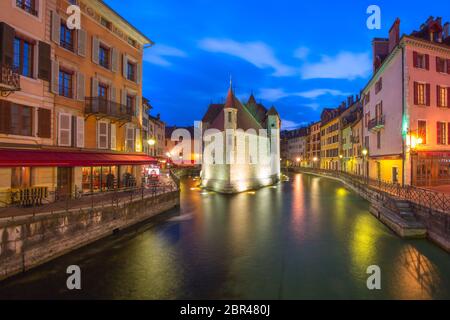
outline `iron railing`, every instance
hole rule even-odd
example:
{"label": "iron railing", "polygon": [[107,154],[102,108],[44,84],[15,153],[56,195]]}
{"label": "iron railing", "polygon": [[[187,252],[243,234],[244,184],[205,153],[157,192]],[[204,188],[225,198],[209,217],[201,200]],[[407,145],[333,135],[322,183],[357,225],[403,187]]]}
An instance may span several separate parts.
{"label": "iron railing", "polygon": [[371,130],[377,130],[383,128],[385,125],[385,116],[381,116],[370,120],[368,124],[368,129]]}
{"label": "iron railing", "polygon": [[33,195],[20,201],[11,201],[20,198],[18,191],[0,192],[0,219],[13,219],[26,216],[34,216],[42,214],[51,214],[65,212],[99,208],[110,206],[123,206],[140,199],[158,196],[178,191],[180,187],[174,182],[151,182],[141,187],[124,188],[107,191],[100,193],[83,194],[78,190],[68,193],[57,190],[51,191],[45,190],[45,198],[41,195],[37,196]]}
{"label": "iron railing", "polygon": [[5,86],[5,90],[6,89],[15,91],[20,89],[20,74],[18,69],[19,68],[4,64],[0,64],[0,85]]}
{"label": "iron railing", "polygon": [[123,105],[114,101],[111,101],[101,97],[87,97],[86,100],[86,107],[85,112],[89,115],[99,115],[111,118],[127,121],[127,122],[131,121],[134,114],[134,108],[132,107]]}
{"label": "iron railing", "polygon": [[330,176],[341,179],[355,186],[369,188],[389,195],[399,200],[405,200],[417,205],[427,208],[447,213],[450,213],[450,194],[442,193],[435,191],[414,186],[407,185],[403,186],[397,183],[393,183],[380,180],[352,174],[346,172],[320,169],[300,168],[301,171],[316,173]]}

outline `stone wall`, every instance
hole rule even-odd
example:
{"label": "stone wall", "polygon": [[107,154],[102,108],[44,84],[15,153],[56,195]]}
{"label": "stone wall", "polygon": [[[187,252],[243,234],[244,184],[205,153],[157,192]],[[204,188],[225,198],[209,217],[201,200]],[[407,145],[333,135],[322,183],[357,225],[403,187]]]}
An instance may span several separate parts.
{"label": "stone wall", "polygon": [[110,235],[115,231],[129,227],[135,224],[146,220],[153,216],[166,211],[179,205],[179,192],[175,191],[153,197],[139,198],[132,202],[117,206],[101,207],[85,210],[68,211],[60,214],[49,214],[32,217],[18,218],[12,221],[0,222],[0,280],[25,271],[83,246]]}

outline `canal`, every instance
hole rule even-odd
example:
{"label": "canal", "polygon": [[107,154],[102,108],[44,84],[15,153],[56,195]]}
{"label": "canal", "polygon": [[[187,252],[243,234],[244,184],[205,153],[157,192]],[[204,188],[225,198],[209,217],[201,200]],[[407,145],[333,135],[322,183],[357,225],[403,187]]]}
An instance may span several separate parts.
{"label": "canal", "polygon": [[[401,240],[368,212],[368,203],[336,181],[296,173],[290,180],[277,186],[232,196],[203,191],[197,188],[198,181],[188,177],[182,181],[181,207],[154,220],[103,240],[65,256],[24,274],[0,283],[0,298],[119,299],[413,299],[450,298],[450,255],[426,240]],[[82,290],[74,292],[66,289],[66,268],[70,265],[80,265],[82,273]],[[367,266],[378,265],[381,269],[382,290],[370,291],[366,288]]]}

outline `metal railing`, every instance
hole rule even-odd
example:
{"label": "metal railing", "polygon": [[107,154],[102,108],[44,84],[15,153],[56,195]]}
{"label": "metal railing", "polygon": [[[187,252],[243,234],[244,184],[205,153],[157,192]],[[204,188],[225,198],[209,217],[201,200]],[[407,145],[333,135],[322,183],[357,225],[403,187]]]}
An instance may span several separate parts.
{"label": "metal railing", "polygon": [[7,86],[7,88],[12,90],[16,90],[20,89],[20,74],[18,69],[19,68],[8,65],[2,64],[0,66],[0,84]]}
{"label": "metal railing", "polygon": [[341,179],[355,186],[369,188],[389,195],[399,200],[405,200],[423,207],[447,213],[450,213],[450,194],[443,193],[418,187],[407,185],[403,186],[399,184],[393,183],[352,174],[346,172],[320,169],[300,168],[300,170],[306,172],[319,173],[323,175],[327,175]]}
{"label": "metal railing", "polygon": [[[141,187],[137,187],[117,189],[98,193],[82,194],[79,189],[69,193],[58,190],[50,191],[46,191],[46,197],[29,198],[30,201],[11,201],[12,199],[17,198],[17,191],[0,192],[0,219],[12,219],[25,216],[34,216],[42,214],[50,214],[91,209],[112,206],[116,207],[123,206],[138,200],[142,200],[149,197],[155,197],[180,190],[178,186],[175,182],[171,181],[162,183],[160,182],[149,183]],[[40,199],[36,201],[31,201],[33,199]]]}
{"label": "metal railing", "polygon": [[109,117],[131,121],[132,117],[134,114],[134,108],[123,105],[114,101],[108,100],[101,97],[86,97],[86,108],[85,110],[86,114],[96,114],[103,115]]}
{"label": "metal railing", "polygon": [[370,130],[374,130],[383,128],[385,125],[385,116],[381,116],[370,120],[368,124],[368,129]]}

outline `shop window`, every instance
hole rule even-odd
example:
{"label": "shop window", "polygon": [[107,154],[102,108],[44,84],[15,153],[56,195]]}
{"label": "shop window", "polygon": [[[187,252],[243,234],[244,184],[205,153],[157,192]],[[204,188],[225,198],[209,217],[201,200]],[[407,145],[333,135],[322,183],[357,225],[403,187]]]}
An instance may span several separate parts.
{"label": "shop window", "polygon": [[32,175],[31,171],[32,171],[30,167],[14,167],[13,169],[12,167],[11,178],[11,188],[26,188],[31,186],[31,179]]}

